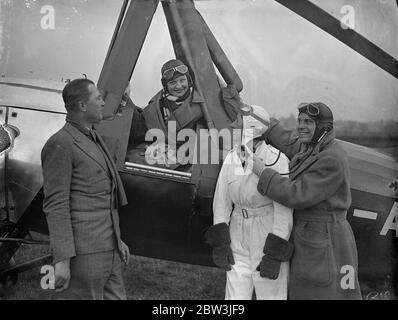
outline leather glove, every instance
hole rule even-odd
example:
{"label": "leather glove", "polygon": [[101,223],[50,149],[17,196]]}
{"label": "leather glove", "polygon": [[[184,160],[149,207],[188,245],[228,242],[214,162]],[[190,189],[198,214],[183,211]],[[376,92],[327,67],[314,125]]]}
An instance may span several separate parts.
{"label": "leather glove", "polygon": [[224,269],[226,271],[230,271],[231,269],[231,265],[234,265],[235,263],[232,251],[230,245],[221,245],[223,246],[214,247],[212,253],[213,262],[220,268]]}
{"label": "leather glove", "polygon": [[274,280],[278,279],[281,263],[281,261],[279,261],[267,255],[264,255],[260,263],[255,270],[260,271],[260,276]]}
{"label": "leather glove", "polygon": [[227,271],[231,270],[231,265],[234,265],[235,263],[231,247],[230,246],[231,241],[229,231],[229,226],[225,223],[220,223],[210,227],[206,232],[205,235],[207,242],[213,249],[212,254],[213,262],[219,267]]}
{"label": "leather glove", "polygon": [[263,251],[264,255],[260,263],[255,270],[260,271],[260,276],[268,278],[274,280],[278,278],[280,269],[281,262],[285,261],[289,261],[293,253],[293,244],[271,233],[269,233],[267,237]]}

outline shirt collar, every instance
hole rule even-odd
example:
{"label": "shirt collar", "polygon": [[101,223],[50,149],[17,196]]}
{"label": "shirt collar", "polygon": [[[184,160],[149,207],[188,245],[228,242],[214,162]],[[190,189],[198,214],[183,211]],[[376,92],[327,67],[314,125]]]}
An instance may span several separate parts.
{"label": "shirt collar", "polygon": [[91,137],[90,130],[91,132],[91,129],[87,127],[84,126],[78,122],[69,118],[67,114],[66,118],[66,122],[69,123],[85,135],[89,137]]}

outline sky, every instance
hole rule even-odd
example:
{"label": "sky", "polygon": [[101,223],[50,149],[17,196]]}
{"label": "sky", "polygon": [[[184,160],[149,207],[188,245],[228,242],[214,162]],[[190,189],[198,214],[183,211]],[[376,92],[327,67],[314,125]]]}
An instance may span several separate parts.
{"label": "sky", "polygon": [[[196,1],[195,4],[241,77],[244,85],[242,96],[247,103],[264,106],[272,115],[283,116],[295,114],[299,103],[305,101],[321,101],[330,105],[335,112],[336,119],[365,121],[387,119],[398,120],[398,80],[331,36],[273,0],[211,0],[207,1]],[[79,77],[84,73],[94,80],[98,79],[121,5],[122,0],[54,0],[54,29],[43,29],[43,20],[48,12],[42,8],[50,2],[42,0],[30,0],[18,1],[0,0],[0,73],[7,77],[62,81],[67,78]],[[356,30],[394,57],[398,59],[398,40],[396,33],[398,26],[398,8],[395,0],[311,0],[316,4],[337,18],[347,22],[347,8],[353,12],[348,21]],[[143,107],[160,88],[160,69],[163,63],[174,56],[171,42],[162,8],[159,6],[152,23],[131,80],[133,102]],[[48,25],[49,20],[44,20],[44,27]]]}

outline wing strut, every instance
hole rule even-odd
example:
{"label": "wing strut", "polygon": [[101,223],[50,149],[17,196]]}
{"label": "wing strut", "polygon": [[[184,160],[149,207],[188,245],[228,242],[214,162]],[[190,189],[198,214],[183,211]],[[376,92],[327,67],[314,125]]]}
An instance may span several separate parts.
{"label": "wing strut", "polygon": [[[134,70],[136,64],[159,1],[160,0],[132,0],[125,14],[127,2],[124,2],[122,8],[113,38],[98,83],[98,87],[103,94],[105,102],[104,116],[114,115],[121,102],[122,96]],[[118,168],[122,168],[127,148],[132,117],[132,110],[126,109],[121,117],[115,117],[113,121],[102,121],[98,129],[104,137],[110,150],[111,154],[115,155]]]}
{"label": "wing strut", "polygon": [[387,72],[396,78],[398,78],[398,61],[393,57],[381,49],[373,43],[352,29],[342,29],[340,21],[308,0],[274,0],[299,15],[328,33],[348,46],[364,57],[368,59]]}
{"label": "wing strut", "polygon": [[[104,64],[98,84],[99,89],[103,92],[106,104],[105,109],[105,114],[112,113],[119,105],[126,86],[130,79],[140,53],[150,25],[157,7],[159,0],[132,0],[126,14],[123,22],[118,33],[114,37],[111,43],[107,58]],[[124,13],[122,8],[118,23],[120,23]]]}
{"label": "wing strut", "polygon": [[197,12],[201,20],[203,32],[212,60],[227,84],[233,84],[236,88],[239,93],[243,90],[243,84],[239,76],[220,45],[213,34],[203,18],[199,12]]}
{"label": "wing strut", "polygon": [[196,89],[201,94],[203,99],[202,110],[209,129],[215,128],[219,130],[226,128],[230,128],[230,123],[220,100],[220,88],[214,68],[211,56],[209,50],[202,28],[202,23],[194,5],[193,1],[185,0],[180,1],[164,0],[162,3],[174,49],[176,57],[187,63],[193,72]]}

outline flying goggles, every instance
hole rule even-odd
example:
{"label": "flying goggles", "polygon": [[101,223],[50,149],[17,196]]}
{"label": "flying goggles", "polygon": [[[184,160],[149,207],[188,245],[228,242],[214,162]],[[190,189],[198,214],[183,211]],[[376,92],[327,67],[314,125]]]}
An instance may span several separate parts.
{"label": "flying goggles", "polygon": [[186,74],[188,71],[188,67],[185,65],[178,65],[178,66],[170,68],[164,71],[164,72],[162,76],[164,79],[168,81],[172,79],[176,71],[177,72],[182,74]]}
{"label": "flying goggles", "polygon": [[299,113],[303,113],[302,112],[307,114],[311,117],[315,118],[319,117],[320,113],[320,111],[318,107],[310,103],[303,103],[298,106]]}

